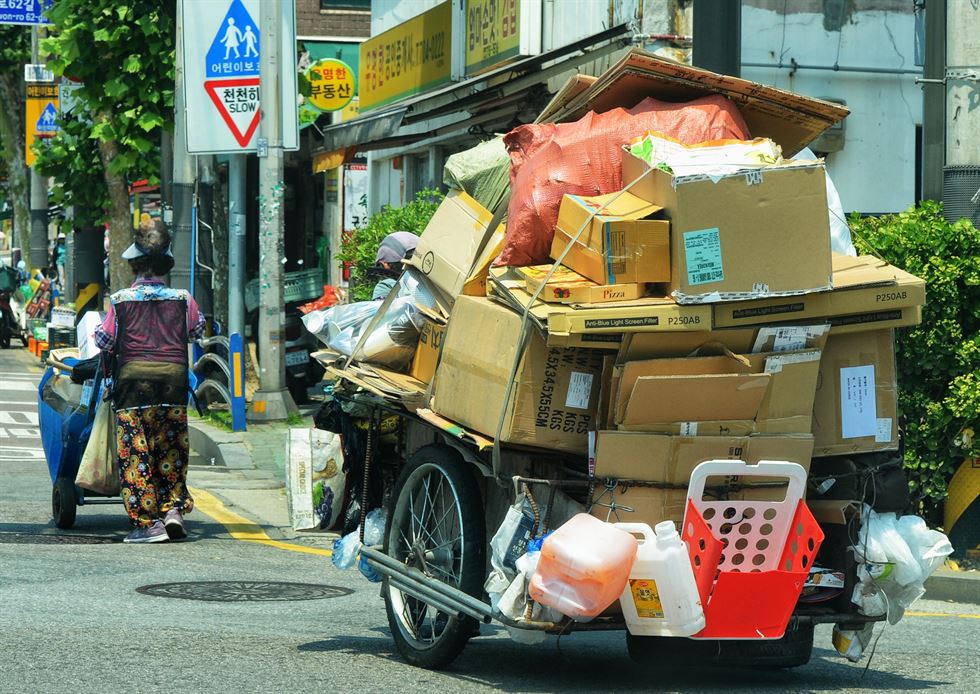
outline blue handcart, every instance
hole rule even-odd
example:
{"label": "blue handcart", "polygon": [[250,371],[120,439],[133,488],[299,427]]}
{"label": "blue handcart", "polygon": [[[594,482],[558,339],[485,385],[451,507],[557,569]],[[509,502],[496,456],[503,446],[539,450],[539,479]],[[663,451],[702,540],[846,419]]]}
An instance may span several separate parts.
{"label": "blue handcart", "polygon": [[122,503],[121,498],[100,496],[76,486],[75,479],[93,425],[96,407],[103,395],[104,385],[103,370],[100,357],[80,361],[76,349],[52,350],[47,361],[47,368],[38,386],[39,429],[52,483],[52,514],[57,528],[70,529],[75,523],[77,506],[91,504]]}

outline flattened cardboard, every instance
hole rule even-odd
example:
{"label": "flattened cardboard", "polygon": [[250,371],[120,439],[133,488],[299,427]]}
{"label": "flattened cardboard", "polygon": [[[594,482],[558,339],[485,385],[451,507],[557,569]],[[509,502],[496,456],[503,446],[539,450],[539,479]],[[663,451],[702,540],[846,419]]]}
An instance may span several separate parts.
{"label": "flattened cardboard", "polygon": [[602,74],[596,82],[563,105],[549,105],[549,118],[540,122],[560,122],[578,119],[590,110],[601,113],[616,107],[631,108],[648,95],[669,102],[685,102],[710,94],[723,94],[735,103],[754,137],[768,137],[776,141],[787,155],[794,155],[828,128],[845,118],[850,112],[843,106],[789,92],[746,80],[716,73],[666,59],[637,48],[631,48],[618,63]]}
{"label": "flattened cardboard", "polygon": [[623,410],[622,424],[626,427],[654,422],[698,422],[704,420],[732,419],[737,420],[755,420],[771,379],[770,374],[711,374],[705,375],[653,376],[637,378]]}
{"label": "flattened cardboard", "polygon": [[922,305],[895,309],[887,309],[860,314],[854,314],[843,316],[831,316],[827,319],[831,325],[830,334],[840,334],[858,332],[866,332],[870,330],[887,329],[919,325],[922,321]]}
{"label": "flattened cardboard", "polygon": [[[897,397],[898,393],[893,331],[886,329],[846,334],[831,334],[823,353],[814,403],[813,424],[815,455],[837,455],[898,449]],[[875,435],[856,438],[843,438],[840,369],[874,365],[874,418],[879,422]]]}
{"label": "flattened cardboard", "polygon": [[[687,498],[686,487],[693,469],[702,462],[713,459],[732,459],[755,463],[761,460],[782,460],[798,463],[808,470],[813,447],[813,439],[810,435],[707,436],[689,437],[605,430],[598,432],[595,477],[645,481],[681,487],[669,489],[646,486],[632,486],[610,489],[597,485],[591,514],[601,519],[628,522],[643,522],[653,525],[663,520],[682,522]],[[785,496],[785,488],[747,487],[729,496],[734,499],[767,500],[780,499]],[[759,483],[771,481],[760,478]]]}
{"label": "flattened cardboard", "polygon": [[504,409],[504,396],[521,335],[521,318],[514,312],[486,298],[463,296],[455,304],[434,381],[432,409],[447,418],[490,437],[494,435],[503,409],[504,424],[501,434],[502,442],[585,454],[587,450],[587,432],[593,428],[600,389],[602,353],[583,349],[548,347],[542,337],[532,328],[527,348],[521,358],[511,399]]}
{"label": "flattened cardboard", "polygon": [[[409,263],[420,270],[433,284],[451,300],[460,295],[480,254],[490,252],[481,247],[484,234],[492,220],[492,214],[464,192],[451,190],[439,206],[420,237],[418,245]],[[487,247],[495,245],[492,240]]]}
{"label": "flattened cardboard", "polygon": [[612,305],[579,305],[550,310],[548,316],[549,331],[561,333],[612,333],[704,330],[711,327],[711,305],[680,305],[670,298],[647,297],[636,301]]}
{"label": "flattened cardboard", "polygon": [[631,189],[637,196],[662,206],[671,223],[671,265],[670,294],[681,303],[714,302],[823,291],[831,287],[831,255],[824,165],[820,162],[797,162],[718,177],[698,176],[676,176],[655,167],[625,151],[623,155],[623,181],[629,183],[639,180]]}
{"label": "flattened cardboard", "polygon": [[549,346],[566,347],[578,347],[602,350],[614,352],[619,350],[623,338],[623,334],[574,334],[549,332],[547,340]]}
{"label": "flattened cardboard", "polygon": [[714,327],[737,327],[784,322],[828,319],[832,324],[849,325],[864,323],[869,325],[898,320],[916,320],[916,313],[899,314],[899,310],[924,305],[926,300],[925,281],[874,257],[868,256],[855,257],[832,254],[833,290],[794,297],[779,297],[714,304]]}
{"label": "flattened cardboard", "polygon": [[[559,266],[552,275],[539,296],[542,300],[551,303],[569,304],[592,303],[605,303],[634,300],[644,296],[647,285],[639,283],[607,285],[601,285],[565,266]],[[539,265],[516,268],[517,272],[524,278],[527,291],[533,295],[542,285],[554,265]]]}
{"label": "flattened cardboard", "polygon": [[[668,221],[647,219],[660,211],[660,207],[626,192],[589,197],[565,195],[561,203],[551,249],[552,258],[559,258],[569,246],[563,261],[565,265],[601,285],[667,282],[670,278],[670,225]],[[572,241],[583,225],[587,225],[578,240]],[[604,208],[603,212],[591,217],[596,211]]]}
{"label": "flattened cardboard", "polygon": [[689,356],[700,348],[712,343],[722,345],[737,354],[757,353],[778,351],[790,351],[798,349],[822,349],[826,339],[828,326],[824,323],[815,325],[730,329],[681,333],[631,333],[624,336],[619,354],[619,363],[630,361],[658,358],[672,358]]}

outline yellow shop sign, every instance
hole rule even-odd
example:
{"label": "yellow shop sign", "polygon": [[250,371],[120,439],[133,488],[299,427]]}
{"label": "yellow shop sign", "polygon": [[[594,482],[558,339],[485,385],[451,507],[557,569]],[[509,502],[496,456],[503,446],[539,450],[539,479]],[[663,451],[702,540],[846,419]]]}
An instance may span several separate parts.
{"label": "yellow shop sign", "polygon": [[475,74],[518,55],[520,51],[520,42],[521,0],[468,0],[465,4],[465,71],[467,75]]}
{"label": "yellow shop sign", "polygon": [[414,94],[418,94],[451,79],[451,47],[452,1],[447,1],[361,44],[360,51],[359,106],[363,112]]}

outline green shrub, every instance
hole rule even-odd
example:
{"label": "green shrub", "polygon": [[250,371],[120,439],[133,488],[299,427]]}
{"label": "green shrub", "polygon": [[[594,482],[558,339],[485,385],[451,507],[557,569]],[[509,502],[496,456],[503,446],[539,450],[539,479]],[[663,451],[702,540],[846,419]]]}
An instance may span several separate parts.
{"label": "green shrub", "polygon": [[850,219],[855,245],[860,253],[874,254],[926,281],[927,299],[920,326],[896,331],[900,416],[905,417],[905,461],[913,494],[923,501],[924,510],[931,514],[945,497],[949,479],[964,459],[980,456],[980,438],[973,438],[980,418],[980,232],[966,219],[951,224],[943,218],[941,203],[927,201],[898,215]]}
{"label": "green shrub", "polygon": [[355,230],[352,234],[344,239],[338,258],[351,264],[350,289],[350,301],[369,300],[378,278],[372,274],[378,247],[385,236],[396,231],[407,231],[417,234],[421,234],[443,197],[442,193],[433,189],[423,189],[417,193],[414,200],[399,208],[386,206],[370,217],[365,226]]}

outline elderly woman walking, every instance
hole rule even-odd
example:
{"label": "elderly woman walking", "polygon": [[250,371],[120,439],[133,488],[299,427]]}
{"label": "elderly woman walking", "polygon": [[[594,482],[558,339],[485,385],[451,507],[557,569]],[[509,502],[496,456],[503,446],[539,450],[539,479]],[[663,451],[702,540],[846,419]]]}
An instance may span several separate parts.
{"label": "elderly woman walking", "polygon": [[193,298],[186,291],[167,288],[163,278],[175,264],[170,249],[170,237],[162,221],[146,220],[135,234],[135,241],[123,254],[137,277],[131,287],[115,292],[110,299],[111,305],[102,325],[95,330],[96,345],[114,358],[113,400],[116,413],[116,440],[123,501],[134,529],[123,542],[152,543],[187,537],[182,515],[191,511],[194,503],[186,487],[189,448],[187,424],[188,376],[188,342],[202,336],[205,322]]}

